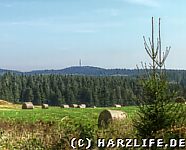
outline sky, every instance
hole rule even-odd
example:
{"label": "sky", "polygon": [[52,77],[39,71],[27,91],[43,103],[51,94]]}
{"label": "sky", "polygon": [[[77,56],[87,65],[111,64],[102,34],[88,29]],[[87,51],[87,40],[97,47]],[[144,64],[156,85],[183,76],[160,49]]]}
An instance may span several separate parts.
{"label": "sky", "polygon": [[151,36],[151,17],[153,16],[155,20],[155,31],[158,32],[158,18],[161,17],[161,28],[162,50],[165,50],[166,46],[171,46],[171,50],[166,62],[166,67],[173,69],[186,69],[186,48],[185,44],[186,36],[186,0],[180,0],[175,1],[171,0],[28,0],[0,0],[0,68],[17,70],[22,71],[28,71],[42,69],[60,69],[79,65],[80,58],[83,66],[93,66],[105,68],[123,68],[136,69],[136,65],[140,66],[141,61],[149,63],[149,58],[145,51],[143,43],[143,35],[147,38]]}

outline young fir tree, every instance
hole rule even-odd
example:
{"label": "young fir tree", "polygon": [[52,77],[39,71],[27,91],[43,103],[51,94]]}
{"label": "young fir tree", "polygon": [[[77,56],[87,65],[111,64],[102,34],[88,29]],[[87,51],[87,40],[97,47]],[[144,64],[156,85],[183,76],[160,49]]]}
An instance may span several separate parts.
{"label": "young fir tree", "polygon": [[[154,39],[154,28],[153,17],[152,19],[152,39],[149,38],[150,45],[147,44],[145,37],[144,38],[144,43],[145,49],[150,58],[152,62],[148,68],[146,64],[142,66],[146,73],[141,81],[142,85],[142,98],[139,102],[139,109],[138,113],[137,118],[134,119],[134,126],[137,130],[137,135],[141,138],[160,138],[160,133],[165,135],[171,128],[182,124],[185,117],[185,113],[183,105],[174,103],[173,100],[175,94],[170,92],[169,84],[166,78],[165,61],[170,51],[170,47],[167,47],[165,52],[162,53],[161,47],[160,24],[160,18],[159,21],[159,35],[157,41],[157,45],[155,48]],[[151,149],[156,149],[155,147]]]}

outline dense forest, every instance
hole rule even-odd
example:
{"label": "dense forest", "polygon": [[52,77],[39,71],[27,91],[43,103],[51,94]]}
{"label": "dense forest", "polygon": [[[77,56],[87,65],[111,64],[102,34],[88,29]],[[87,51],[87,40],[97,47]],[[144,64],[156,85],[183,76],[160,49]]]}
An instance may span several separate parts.
{"label": "dense forest", "polygon": [[[18,75],[13,73],[6,73],[0,76],[0,98],[11,102],[20,103],[27,101],[30,101],[38,105],[42,103],[47,103],[55,106],[63,104],[70,104],[75,103],[79,104],[84,103],[90,106],[111,106],[116,103],[124,105],[135,105],[137,99],[141,96],[141,89],[139,85],[139,80],[137,77],[117,76],[86,76],[64,75],[28,75],[22,74]],[[173,73],[169,75],[169,79],[175,79],[170,81],[170,90],[176,90],[179,96],[186,97],[186,78],[185,73]]]}

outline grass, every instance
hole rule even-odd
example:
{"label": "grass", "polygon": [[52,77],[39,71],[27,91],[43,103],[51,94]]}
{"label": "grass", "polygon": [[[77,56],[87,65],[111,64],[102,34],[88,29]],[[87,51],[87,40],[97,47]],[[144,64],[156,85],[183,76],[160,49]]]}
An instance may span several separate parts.
{"label": "grass", "polygon": [[[54,150],[61,149],[71,149],[69,146],[70,139],[74,137],[79,138],[83,138],[87,137],[93,139],[94,143],[98,137],[105,138],[109,138],[111,135],[115,138],[119,136],[124,137],[125,135],[129,135],[130,131],[128,129],[132,127],[124,122],[117,123],[108,129],[104,130],[99,130],[97,126],[98,118],[100,112],[105,109],[110,109],[121,110],[127,112],[129,119],[134,115],[137,108],[132,106],[128,107],[116,108],[87,108],[83,109],[79,108],[67,108],[51,107],[48,109],[41,109],[39,106],[32,110],[21,109],[21,106],[14,107],[0,107],[0,119],[1,117],[0,126],[0,149],[5,149],[14,150],[21,149],[25,150],[36,149],[43,149],[47,150],[54,149]],[[124,128],[120,129],[121,125],[127,128],[127,130]]]}
{"label": "grass", "polygon": [[[133,127],[131,119],[135,114],[138,108],[134,106],[129,106],[118,108],[111,107],[109,108],[87,108],[83,109],[79,108],[69,108],[49,107],[49,109],[42,109],[38,106],[32,110],[21,109],[21,105],[17,105],[16,107],[0,107],[0,149],[17,150],[21,149],[24,150],[59,150],[63,149],[66,150],[70,150],[70,140],[74,137],[78,139],[81,138],[85,139],[86,137],[92,140],[95,150],[96,150],[96,143],[98,138],[112,139],[123,138],[136,138],[136,131]],[[128,119],[124,121],[119,121],[115,122],[105,129],[99,129],[97,125],[99,113],[105,109],[111,109],[125,111],[128,115]],[[185,137],[186,127],[171,129],[170,135],[160,131],[161,136],[166,138],[172,137],[172,135],[177,136]]]}
{"label": "grass", "polygon": [[129,107],[116,108],[110,107],[112,108],[88,108],[84,109],[76,108],[67,108],[51,107],[48,109],[35,108],[36,109],[30,110],[20,109],[19,107],[15,109],[9,108],[0,109],[0,116],[1,120],[21,121],[30,122],[35,122],[40,120],[45,121],[50,121],[59,122],[65,117],[67,117],[76,120],[83,120],[87,122],[97,122],[98,117],[100,112],[105,109],[112,109],[125,111],[128,115],[130,117],[134,115],[137,108],[133,106],[127,106]]}

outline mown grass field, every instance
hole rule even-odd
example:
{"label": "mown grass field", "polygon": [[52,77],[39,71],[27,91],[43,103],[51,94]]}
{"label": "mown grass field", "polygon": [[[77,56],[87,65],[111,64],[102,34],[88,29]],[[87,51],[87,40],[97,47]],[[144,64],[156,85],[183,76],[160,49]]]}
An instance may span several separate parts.
{"label": "mown grass field", "polygon": [[[21,105],[11,105],[9,106],[4,106],[0,107],[0,149],[17,150],[64,150],[71,150],[70,141],[74,137],[78,139],[80,138],[84,139],[87,138],[91,139],[94,150],[98,150],[96,146],[97,139],[100,138],[108,139],[110,138],[114,139],[121,138],[136,138],[136,131],[134,128],[131,120],[135,115],[137,111],[138,107],[132,106],[127,106],[119,108],[111,107],[103,108],[71,108],[49,107],[49,109],[43,109],[39,106],[37,106],[32,110],[25,109],[21,109]],[[119,121],[115,121],[107,128],[98,128],[98,121],[99,113],[106,109],[126,111],[128,118],[124,120]],[[175,128],[175,132],[171,131],[171,134],[180,135],[185,136],[186,128]],[[85,150],[85,147],[81,148]],[[118,150],[117,148],[114,150]]]}
{"label": "mown grass field", "polygon": [[[124,137],[129,133],[131,129],[131,125],[126,124],[123,120],[121,124],[116,124],[115,126],[108,129],[104,130],[98,128],[98,117],[100,112],[106,109],[110,109],[119,110],[125,111],[128,115],[128,119],[135,115],[137,107],[131,106],[119,108],[109,107],[111,108],[67,108],[53,107],[49,107],[49,109],[43,109],[39,106],[37,106],[32,110],[25,109],[21,109],[21,105],[14,105],[12,106],[6,106],[0,108],[0,149],[18,150],[19,149],[27,150],[34,149],[43,150],[47,150],[54,149],[52,150],[63,149],[71,149],[70,144],[69,146],[70,139],[74,137],[79,138],[83,138],[87,137],[91,139],[95,142],[97,138],[102,137],[100,138],[119,137],[117,136]],[[122,128],[120,127],[122,123]]]}
{"label": "mown grass field", "polygon": [[128,114],[129,118],[134,115],[137,109],[137,107],[133,106],[129,106],[118,108],[111,107],[103,108],[105,107],[95,108],[84,108],[86,109],[78,108],[67,108],[53,107],[49,107],[49,109],[41,109],[39,106],[32,110],[22,109],[20,107],[12,108],[1,108],[0,111],[0,119],[2,120],[21,121],[30,122],[34,123],[34,122],[42,120],[43,121],[50,121],[59,122],[68,117],[68,118],[76,120],[81,120],[92,123],[97,123],[97,120],[100,112],[106,109],[111,109],[124,111]]}

